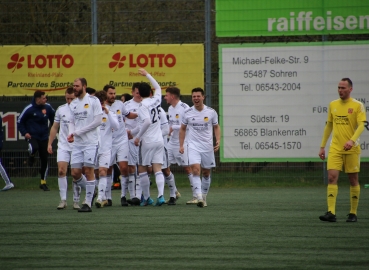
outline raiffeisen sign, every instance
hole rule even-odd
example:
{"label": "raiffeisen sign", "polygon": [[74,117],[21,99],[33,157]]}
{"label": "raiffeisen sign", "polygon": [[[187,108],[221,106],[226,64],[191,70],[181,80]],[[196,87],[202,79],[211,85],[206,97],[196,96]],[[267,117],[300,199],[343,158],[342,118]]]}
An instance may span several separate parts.
{"label": "raiffeisen sign", "polygon": [[278,1],[272,0],[250,0],[246,1],[234,0],[216,0],[216,36],[221,37],[254,36],[306,35],[360,34],[369,33],[369,1],[355,0],[311,0],[307,1],[285,0]]}

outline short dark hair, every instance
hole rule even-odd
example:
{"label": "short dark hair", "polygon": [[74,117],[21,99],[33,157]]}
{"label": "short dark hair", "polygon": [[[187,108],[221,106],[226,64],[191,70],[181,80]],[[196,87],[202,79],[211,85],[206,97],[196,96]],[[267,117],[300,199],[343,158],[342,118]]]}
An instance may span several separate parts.
{"label": "short dark hair", "polygon": [[353,85],[352,81],[350,80],[352,79],[346,78],[342,78],[341,81],[347,81],[350,87],[354,86]]}
{"label": "short dark hair", "polygon": [[38,98],[42,98],[40,97],[46,95],[44,94],[46,93],[40,90],[38,90],[34,92],[34,97],[35,99]]}
{"label": "short dark hair", "polygon": [[151,92],[151,87],[148,83],[144,82],[142,84],[141,82],[139,86],[138,90],[139,88],[139,93],[141,97],[146,98],[144,97],[149,97]]}
{"label": "short dark hair", "polygon": [[107,95],[106,91],[102,90],[99,91],[98,90],[95,94],[95,97],[99,99],[101,103],[102,102],[103,102],[107,100]]}
{"label": "short dark hair", "polygon": [[166,90],[166,92],[170,92],[169,93],[174,95],[178,98],[180,98],[180,90],[179,88],[170,86],[170,88],[169,86]]}
{"label": "short dark hair", "polygon": [[192,94],[195,92],[201,92],[202,96],[204,96],[204,90],[202,88],[198,87],[193,89],[192,90]]}
{"label": "short dark hair", "polygon": [[140,83],[141,82],[136,82],[134,83],[133,83],[132,87],[132,91],[135,90],[136,87],[138,90]]}
{"label": "short dark hair", "polygon": [[65,94],[74,94],[74,92],[73,87],[68,87],[65,92]]}
{"label": "short dark hair", "polygon": [[103,88],[103,91],[107,92],[109,88],[114,89],[116,88],[112,85],[107,85],[109,84],[105,85]]}
{"label": "short dark hair", "polygon": [[127,101],[128,101],[132,99],[133,98],[132,95],[131,95],[127,93],[121,95],[124,96],[126,102]]}
{"label": "short dark hair", "polygon": [[96,90],[94,88],[88,87],[87,86],[86,91],[88,94],[92,94],[96,93]]}
{"label": "short dark hair", "polygon": [[87,80],[84,78],[77,78],[77,80],[81,80],[80,81],[82,85],[82,86],[86,86],[87,88]]}

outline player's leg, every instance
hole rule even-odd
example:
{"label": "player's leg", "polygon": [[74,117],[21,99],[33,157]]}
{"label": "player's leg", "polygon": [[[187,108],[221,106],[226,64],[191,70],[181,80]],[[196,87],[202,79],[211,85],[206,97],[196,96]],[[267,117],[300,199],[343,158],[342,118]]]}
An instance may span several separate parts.
{"label": "player's leg", "polygon": [[165,203],[164,194],[164,189],[165,183],[164,176],[162,170],[163,163],[164,149],[164,145],[162,141],[159,143],[149,145],[145,145],[147,146],[145,154],[147,157],[147,162],[151,162],[152,166],[152,170],[155,176],[156,185],[157,185],[158,194],[156,204],[156,206],[160,206]]}
{"label": "player's leg", "polygon": [[48,154],[47,150],[48,142],[47,140],[43,141],[41,141],[37,140],[38,144],[38,149],[40,160],[41,165],[40,166],[40,173],[41,179],[40,184],[40,188],[45,191],[49,191],[49,189],[47,185],[46,184],[46,180],[48,172]]}
{"label": "player's leg", "polygon": [[2,191],[6,191],[11,189],[14,188],[14,184],[11,181],[5,169],[2,164],[1,159],[0,157],[0,174],[2,177],[5,183],[5,185],[3,189],[2,190]]}
{"label": "player's leg", "polygon": [[87,180],[84,174],[82,174],[84,156],[83,149],[82,147],[73,146],[73,149],[71,155],[71,173],[73,180],[72,184],[73,188],[73,200],[74,202],[73,209],[78,210],[80,209],[79,204],[81,191],[82,189],[86,190],[86,186]]}
{"label": "player's leg", "polygon": [[197,200],[202,200],[201,185],[201,180],[200,176],[201,168],[200,163],[201,165],[201,153],[198,151],[193,149],[189,149],[188,154],[189,158],[189,162],[193,176],[193,181],[192,181],[194,192],[195,195]]}
{"label": "player's leg", "polygon": [[87,146],[83,148],[83,166],[85,171],[85,175],[87,179],[86,184],[86,192],[85,203],[81,206],[83,207],[77,211],[82,212],[91,212],[91,205],[93,198],[95,190],[95,178],[94,169],[96,161],[97,155],[97,146]]}
{"label": "player's leg", "polygon": [[203,199],[203,203],[198,203],[198,206],[202,207],[206,207],[207,205],[207,195],[209,191],[211,182],[211,168],[213,168],[216,166],[214,153],[215,152],[211,151],[210,152],[200,153],[201,155],[201,167],[202,173],[201,190]]}
{"label": "player's leg", "polygon": [[[67,191],[68,187],[66,174],[67,172],[68,162],[64,161],[58,161],[58,183],[60,198],[60,202],[57,208],[58,210],[63,209],[65,209],[67,206],[67,201],[66,203],[67,197]],[[58,150],[58,154],[59,156],[59,152]]]}
{"label": "player's leg", "polygon": [[108,151],[107,152],[99,154],[98,163],[98,175],[99,179],[98,184],[98,192],[97,199],[95,205],[98,209],[99,208],[103,207],[108,204],[106,200],[104,200],[106,192],[106,189],[109,188],[111,189],[111,187],[107,186],[107,179],[108,169],[109,169],[113,168],[110,166],[111,157],[111,153],[112,152]]}
{"label": "player's leg", "polygon": [[125,141],[118,146],[116,146],[117,150],[116,158],[119,168],[121,176],[121,205],[124,206],[128,206],[128,204],[126,198],[127,188],[131,198],[135,197],[135,182],[133,181],[129,181],[128,156],[129,154],[128,141]]}
{"label": "player's leg", "polygon": [[348,175],[349,180],[350,184],[350,212],[346,221],[349,222],[356,222],[357,220],[357,210],[359,202],[360,196],[360,191],[359,178],[358,174],[360,170],[360,155],[358,154],[351,154],[349,155],[344,155],[344,163],[345,171]]}
{"label": "player's leg", "polygon": [[338,185],[337,185],[339,174],[342,169],[343,163],[343,157],[342,155],[330,152],[328,156],[327,166],[328,174],[327,198],[328,211],[323,215],[318,218],[323,221],[336,222],[336,216],[335,214],[337,197],[338,193]]}
{"label": "player's leg", "polygon": [[142,194],[142,190],[139,179],[138,174],[137,165],[138,167],[138,153],[139,147],[135,146],[132,140],[129,140],[128,145],[129,150],[128,157],[128,167],[129,179],[128,181],[132,183],[134,185],[135,191],[134,196],[127,200],[127,201],[130,205],[137,206],[141,205],[140,204],[140,199]]}
{"label": "player's leg", "polygon": [[68,165],[70,161],[71,156],[71,152],[66,150],[58,149],[57,154],[58,174],[58,183],[60,198],[60,202],[57,208],[58,209],[63,209],[67,207],[67,201],[66,203],[67,197],[67,188],[68,190],[67,175],[66,177]]}
{"label": "player's leg", "polygon": [[34,167],[33,166],[35,159],[35,154],[37,153],[38,149],[39,148],[38,143],[36,139],[35,139],[32,138],[27,140],[28,146],[27,144],[28,149],[29,159],[28,158],[28,163],[30,167]]}

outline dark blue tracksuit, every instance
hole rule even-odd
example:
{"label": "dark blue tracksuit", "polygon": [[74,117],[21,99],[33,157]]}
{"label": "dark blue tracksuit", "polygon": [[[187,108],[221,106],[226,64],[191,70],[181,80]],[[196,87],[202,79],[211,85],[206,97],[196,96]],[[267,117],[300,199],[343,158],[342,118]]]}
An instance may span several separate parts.
{"label": "dark blue tracksuit", "polygon": [[40,175],[41,173],[41,179],[46,180],[47,172],[48,167],[47,164],[48,155],[47,148],[49,133],[49,126],[48,122],[50,121],[50,127],[54,121],[55,111],[50,104],[46,103],[45,105],[38,105],[35,103],[35,99],[33,99],[31,104],[25,107],[19,117],[17,122],[18,126],[18,129],[23,136],[27,133],[31,134],[31,139],[27,141],[30,145],[30,154],[33,155],[38,151],[41,162]]}

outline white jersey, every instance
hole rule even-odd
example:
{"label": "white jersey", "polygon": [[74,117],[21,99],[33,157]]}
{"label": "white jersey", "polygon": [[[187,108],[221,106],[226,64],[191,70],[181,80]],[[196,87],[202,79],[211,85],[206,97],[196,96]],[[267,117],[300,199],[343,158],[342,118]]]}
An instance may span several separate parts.
{"label": "white jersey", "polygon": [[160,110],[159,110],[161,102],[161,90],[155,91],[160,93],[150,98],[146,98],[141,101],[138,111],[139,124],[142,128],[142,124],[146,118],[150,120],[150,124],[147,130],[143,133],[140,140],[146,143],[151,143],[155,142],[162,141],[162,136],[160,118]]}
{"label": "white jersey", "polygon": [[[128,110],[130,112],[137,113],[139,108],[140,102],[137,102],[132,99],[124,103],[126,110]],[[132,130],[137,127],[138,122],[138,118],[132,119],[125,118],[125,124],[127,129]]]}
{"label": "white jersey", "polygon": [[[160,117],[161,129],[166,125],[168,125],[168,121],[167,116],[164,110],[160,107]],[[165,136],[161,136],[163,137],[164,147],[168,146],[167,145],[168,139],[168,135],[163,135]]]}
{"label": "white jersey", "polygon": [[126,108],[123,102],[119,100],[115,100],[112,104],[111,106],[107,106],[112,111],[116,114],[117,119],[119,123],[119,127],[118,130],[114,130],[113,135],[113,145],[118,145],[120,144],[128,141],[128,135],[127,137],[126,127],[124,119],[125,115],[126,116],[130,113]]}
{"label": "white jersey", "polygon": [[213,151],[213,126],[218,124],[218,116],[215,110],[205,105],[202,111],[196,110],[194,106],[185,111],[184,117],[182,119],[182,123],[188,127],[188,134],[186,134],[188,145],[190,149],[196,150],[200,152],[206,152]]}
{"label": "white jersey", "polygon": [[[83,99],[76,98],[71,102],[70,107],[72,113],[71,118],[73,122],[75,127],[75,132],[83,128],[93,122],[94,118],[98,115],[102,115],[102,110],[100,102],[96,97],[86,94]],[[99,139],[99,127],[96,128],[79,136],[74,136],[74,146],[83,146],[98,145]]]}
{"label": "white jersey", "polygon": [[[170,106],[168,110],[169,120],[169,126],[172,127],[172,132],[170,137],[169,144],[174,145],[179,145],[179,131],[182,121],[183,116],[185,111],[190,108],[187,104],[182,102],[183,101],[179,101],[176,105],[175,107],[171,106]],[[187,139],[187,135],[185,140],[186,141]],[[186,134],[188,132],[188,128],[187,130]]]}
{"label": "white jersey", "polygon": [[119,124],[117,116],[113,111],[109,111],[109,114],[106,114],[103,110],[102,122],[100,126],[99,151],[98,149],[99,154],[105,153],[106,152],[111,151],[113,140],[113,135],[119,127]]}
{"label": "white jersey", "polygon": [[71,120],[71,111],[69,107],[68,103],[67,103],[58,107],[55,114],[54,122],[59,123],[58,145],[58,149],[69,151],[73,150],[72,149],[72,145],[74,144],[67,142],[67,138],[69,134],[69,124]]}

